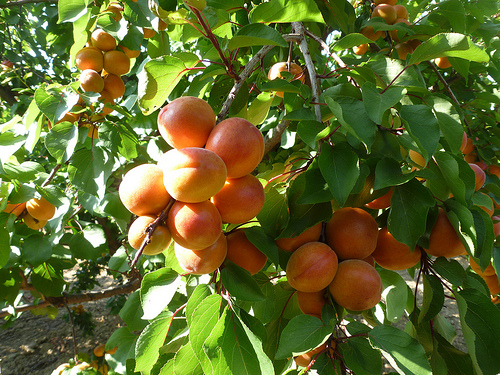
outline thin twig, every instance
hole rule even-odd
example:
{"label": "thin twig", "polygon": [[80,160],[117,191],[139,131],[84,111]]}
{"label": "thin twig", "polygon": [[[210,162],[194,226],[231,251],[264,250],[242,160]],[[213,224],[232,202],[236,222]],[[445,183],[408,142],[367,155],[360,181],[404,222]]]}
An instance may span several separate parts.
{"label": "thin twig", "polygon": [[75,326],[72,314],[71,315],[71,311],[69,307],[66,303],[64,303],[64,307],[67,309],[68,313],[68,314],[72,328],[72,332],[74,355],[73,359],[76,360],[77,356],[77,346],[76,333]]}
{"label": "thin twig", "polygon": [[58,170],[61,168],[62,164],[57,164],[51,172],[47,178],[42,184],[41,187],[43,188],[50,184],[51,181],[55,176]]}
{"label": "thin twig", "polygon": [[320,38],[306,29],[304,34],[310,37],[314,40],[319,43],[322,48],[329,54],[329,56],[333,58],[341,68],[345,68],[348,66],[347,65],[335,52],[331,52],[328,45]]}

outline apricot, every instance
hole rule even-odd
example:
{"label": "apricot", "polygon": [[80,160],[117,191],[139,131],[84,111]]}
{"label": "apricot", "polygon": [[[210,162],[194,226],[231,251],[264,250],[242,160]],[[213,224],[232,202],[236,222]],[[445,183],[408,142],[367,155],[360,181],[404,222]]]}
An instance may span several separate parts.
{"label": "apricot", "polygon": [[429,240],[429,245],[428,249],[423,249],[429,254],[436,257],[442,256],[448,258],[454,257],[466,253],[466,250],[454,228],[448,218],[445,211],[441,208],[439,208],[438,216],[436,222],[432,228]]}
{"label": "apricot", "polygon": [[[101,90],[98,100],[102,101],[105,104],[114,105],[115,103],[112,94],[105,90]],[[110,114],[114,111],[113,108],[107,107],[109,106],[104,106],[99,114],[106,115]]]}
{"label": "apricot", "polygon": [[226,259],[247,270],[251,275],[255,275],[263,269],[267,262],[267,256],[260,251],[247,237],[244,230],[239,229],[232,232],[227,235],[227,255]]}
{"label": "apricot", "polygon": [[478,263],[471,257],[469,257],[469,260],[470,266],[478,275],[482,277],[495,275],[496,273],[491,263],[486,267],[484,271],[482,271]]}
{"label": "apricot", "polygon": [[321,235],[322,229],[322,224],[321,222],[307,229],[298,235],[294,237],[288,238],[282,238],[275,240],[278,247],[285,251],[289,252],[293,252],[301,246],[309,242],[315,242],[319,241]]}
{"label": "apricot", "polygon": [[390,207],[391,203],[391,200],[393,192],[393,188],[391,187],[388,191],[388,192],[381,196],[366,204],[365,203],[365,207],[372,209],[384,209]]}
{"label": "apricot", "polygon": [[333,251],[331,247],[321,242],[310,242],[303,245],[294,251],[290,257],[286,267],[286,273],[289,284],[296,290],[306,292],[317,292],[327,287],[331,282],[336,274],[338,262],[337,254]]}
{"label": "apricot", "polygon": [[319,291],[310,293],[306,292],[298,291],[296,293],[299,307],[301,311],[305,314],[313,315],[317,315],[321,316],[321,312],[324,305],[328,303],[328,301],[325,295],[325,289]]}
{"label": "apricot", "polygon": [[222,230],[222,222],[219,213],[215,207],[209,200],[197,203],[188,203],[177,201],[173,204],[168,214],[167,221],[167,225],[170,230],[173,240],[181,246],[191,250],[199,250],[204,249],[212,245],[219,237]]}
{"label": "apricot", "polygon": [[171,198],[164,185],[163,180],[163,171],[157,165],[151,164],[141,164],[128,171],[123,177],[118,189],[120,198],[125,207],[131,212],[138,216],[151,215],[157,215],[165,209]]}
{"label": "apricot", "polygon": [[414,51],[421,43],[421,41],[417,39],[411,39],[406,41],[413,49]]}
{"label": "apricot", "polygon": [[119,76],[112,74],[108,74],[104,77],[103,81],[104,85],[103,90],[109,93],[112,99],[118,99],[118,98],[123,96],[125,92],[125,85],[123,81]]}
{"label": "apricot", "polygon": [[334,212],[331,219],[326,226],[326,242],[335,252],[339,259],[362,259],[372,254],[376,247],[378,235],[378,226],[374,218],[365,211],[359,208],[346,207]]}
{"label": "apricot", "polygon": [[103,357],[105,353],[105,346],[104,344],[100,344],[94,348],[93,352],[96,357]]}
{"label": "apricot", "polygon": [[110,34],[103,30],[98,28],[93,31],[91,35],[91,42],[92,46],[97,48],[104,52],[107,51],[113,50],[117,47],[116,39]]}
{"label": "apricot", "polygon": [[464,156],[464,160],[468,163],[472,163],[476,161],[477,161],[477,154],[476,152],[472,152],[468,154],[465,154]]}
{"label": "apricot", "polygon": [[374,4],[376,5],[383,4],[388,4],[394,6],[396,4],[397,0],[374,0]]}
{"label": "apricot", "polygon": [[472,139],[468,137],[466,133],[464,132],[461,146],[460,150],[464,155],[467,154],[471,153],[473,151],[475,146],[474,145]]}
{"label": "apricot", "polygon": [[436,66],[442,69],[446,69],[451,67],[451,63],[449,61],[447,57],[439,57],[434,60]]}
{"label": "apricot", "polygon": [[251,173],[259,164],[264,154],[264,139],[258,128],[248,121],[241,118],[234,117],[221,121],[211,132],[206,143],[205,148],[214,152],[222,158],[227,168],[227,178],[239,178]]}
{"label": "apricot", "polygon": [[130,59],[124,52],[117,50],[112,50],[104,53],[103,60],[103,67],[106,72],[112,74],[119,76],[123,75],[129,72],[130,68]]}
{"label": "apricot", "polygon": [[367,43],[365,43],[358,46],[353,47],[353,52],[357,55],[364,55],[367,51],[369,47],[369,44]]}
{"label": "apricot", "polygon": [[100,93],[104,88],[104,81],[100,74],[94,70],[90,69],[86,69],[81,72],[79,79],[81,88],[86,92],[90,91],[91,92]]}
{"label": "apricot", "polygon": [[366,262],[358,259],[349,259],[339,263],[335,277],[329,286],[330,293],[334,301],[341,306],[349,310],[356,311],[362,311],[370,309],[380,302],[382,289],[382,281],[376,269]]}
{"label": "apricot", "polygon": [[91,69],[99,73],[103,69],[104,63],[104,58],[102,52],[98,48],[92,47],[85,47],[78,51],[75,58],[75,63],[78,69],[82,71],[87,69]]}
{"label": "apricot", "polygon": [[257,178],[250,174],[236,179],[228,179],[220,191],[214,195],[211,199],[221,215],[222,221],[226,223],[239,224],[246,222],[253,218],[260,212],[264,205],[265,196],[263,186]]}
{"label": "apricot", "polygon": [[[147,227],[155,221],[157,217],[152,215],[147,215],[145,216],[140,216],[134,220],[128,231],[128,240],[133,249],[139,250],[148,233]],[[151,240],[145,247],[143,250],[143,254],[148,255],[155,255],[160,253],[167,249],[171,241],[171,235],[167,226],[163,225],[158,225],[151,235]]]}
{"label": "apricot", "polygon": [[394,46],[396,47],[394,47],[399,58],[399,59],[404,60],[406,60],[407,54],[409,54],[413,53],[413,48],[408,43],[402,42],[404,43],[399,43]]}
{"label": "apricot", "polygon": [[221,231],[221,233],[215,243],[205,249],[197,250],[191,250],[181,246],[176,242],[174,246],[175,255],[181,267],[188,273],[196,275],[207,274],[211,273],[220,267],[226,258],[227,250],[227,244],[226,237]]}
{"label": "apricot", "polygon": [[379,17],[383,18],[386,23],[390,25],[391,25],[396,21],[397,17],[396,9],[391,5],[387,4],[378,4],[373,10],[370,18]]}
{"label": "apricot", "polygon": [[171,149],[161,156],[158,162],[158,166],[162,169],[164,176],[164,183],[165,187],[171,196],[175,199],[183,202],[192,203],[201,202],[209,199],[221,190],[225,183],[226,179],[226,167],[222,159],[212,151],[203,148],[193,147],[188,147],[181,149]]}
{"label": "apricot", "polygon": [[125,46],[121,45],[119,46],[121,49],[130,59],[137,58],[140,54],[140,50],[132,50]]}
{"label": "apricot", "polygon": [[373,41],[375,41],[384,35],[384,32],[380,30],[376,32],[375,32],[373,27],[372,26],[368,26],[361,29],[361,34]]}
{"label": "apricot", "polygon": [[421,251],[419,247],[411,250],[410,247],[396,240],[389,231],[387,227],[380,229],[376,247],[373,253],[371,254],[377,264],[386,269],[391,270],[404,270],[414,266],[420,261],[421,255]]}
{"label": "apricot", "polygon": [[473,164],[475,164],[480,167],[483,171],[486,171],[488,167],[488,165],[483,161],[474,161]]}
{"label": "apricot", "polygon": [[117,22],[121,20],[122,18],[122,14],[121,12],[125,9],[120,4],[116,2],[113,2],[109,4],[109,5],[106,9],[106,11],[108,11],[112,13],[112,18]]}
{"label": "apricot", "polygon": [[485,173],[478,165],[471,163],[469,163],[469,165],[474,172],[475,174],[475,191],[477,191],[483,187],[486,178],[486,174]]}
{"label": "apricot", "polygon": [[6,207],[3,211],[8,213],[13,214],[17,217],[18,216],[25,210],[26,206],[26,202],[22,202],[24,203],[17,203],[15,204],[11,203],[7,203]]}
{"label": "apricot", "polygon": [[205,101],[199,98],[190,96],[186,96],[177,98],[161,109],[158,115],[158,129],[161,135],[168,144],[174,148],[180,149],[187,147],[203,147],[206,143],[211,131],[214,129],[216,122],[216,117],[214,112],[210,105]]}
{"label": "apricot", "polygon": [[[390,30],[389,33],[392,39],[397,42],[399,41],[398,32],[398,30]],[[398,18],[394,23],[394,24],[401,23],[405,23],[406,25],[410,25],[410,24],[406,19],[402,18]],[[411,54],[413,51],[413,49],[411,45],[407,43],[406,43],[411,49]]]}
{"label": "apricot", "polygon": [[41,197],[40,199],[34,198],[28,200],[26,204],[26,208],[29,214],[34,218],[41,221],[47,221],[51,219],[55,214],[56,208],[52,203],[48,202],[45,198]]}
{"label": "apricot", "polygon": [[148,39],[153,37],[157,34],[156,33],[153,29],[147,28],[142,28],[143,34],[144,39]]}
{"label": "apricot", "polygon": [[[293,75],[292,81],[295,80],[300,80],[303,84],[305,81],[305,76],[302,68],[297,64],[293,62],[289,64],[286,62],[279,62],[272,65],[268,73],[268,79],[270,80],[279,79],[283,79],[281,73],[286,71]],[[285,94],[282,92],[276,92],[276,95],[283,98]]]}
{"label": "apricot", "polygon": [[304,367],[308,367],[310,363],[314,356],[326,349],[326,342],[318,347],[308,352],[298,356],[294,357],[294,360],[297,366]]}
{"label": "apricot", "polygon": [[397,18],[399,19],[403,19],[408,20],[409,16],[407,9],[403,5],[397,4],[393,4],[394,9],[396,10]]}
{"label": "apricot", "polygon": [[495,273],[494,275],[481,277],[483,278],[483,279],[486,283],[489,289],[491,295],[495,295],[499,293],[500,293],[500,283],[497,275]]}
{"label": "apricot", "polygon": [[23,221],[25,225],[32,229],[37,230],[41,229],[42,228],[47,224],[48,220],[39,220],[33,217],[28,213],[23,217]]}
{"label": "apricot", "polygon": [[487,171],[489,174],[497,176],[499,179],[500,177],[500,166],[496,165],[490,165],[489,167],[488,165]]}

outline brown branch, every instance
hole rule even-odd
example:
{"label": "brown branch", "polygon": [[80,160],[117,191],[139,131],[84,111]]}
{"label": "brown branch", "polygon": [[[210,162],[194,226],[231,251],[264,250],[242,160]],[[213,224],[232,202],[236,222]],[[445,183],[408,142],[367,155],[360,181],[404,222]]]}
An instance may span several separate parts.
{"label": "brown branch", "polygon": [[273,149],[276,145],[280,143],[282,135],[291,122],[290,120],[284,120],[286,121],[282,121],[274,128],[269,130],[265,137],[265,146],[264,155],[265,155]]}
{"label": "brown branch", "polygon": [[57,164],[51,172],[49,176],[47,178],[42,184],[41,187],[43,188],[50,184],[51,181],[55,176],[58,170],[61,168],[62,164]]}
{"label": "brown branch", "polygon": [[51,3],[55,4],[59,1],[57,0],[19,0],[17,1],[9,2],[5,4],[0,5],[0,9],[3,8],[7,8],[21,6],[26,4],[45,3]]}

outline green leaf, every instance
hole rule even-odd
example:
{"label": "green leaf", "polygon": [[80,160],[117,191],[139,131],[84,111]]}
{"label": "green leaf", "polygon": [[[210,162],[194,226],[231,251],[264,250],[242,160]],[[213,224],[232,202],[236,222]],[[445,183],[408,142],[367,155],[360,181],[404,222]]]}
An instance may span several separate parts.
{"label": "green leaf", "polygon": [[47,117],[49,121],[53,124],[62,119],[65,113],[78,103],[79,95],[75,93],[67,93],[61,86],[53,84],[54,85],[45,85],[40,86],[35,92],[34,98],[37,106]]}
{"label": "green leaf", "polygon": [[278,250],[276,244],[272,238],[268,236],[262,227],[255,226],[253,227],[245,228],[244,231],[247,238],[250,242],[254,245],[262,252],[276,265],[279,263],[279,259]]}
{"label": "green leaf", "polygon": [[138,154],[137,149],[139,142],[135,133],[130,127],[120,122],[114,122],[112,123],[105,123],[101,125],[99,130],[101,135],[99,136],[102,146],[111,150],[115,150],[128,160],[136,158]]}
{"label": "green leaf", "polygon": [[106,361],[111,365],[114,370],[118,371],[122,370],[125,371],[125,367],[124,365],[129,358],[134,358],[135,352],[135,348],[136,342],[138,338],[137,334],[133,333],[128,327],[121,327],[116,330],[111,335],[106,343],[106,348],[112,348],[117,347],[117,351],[111,356],[106,356]]}
{"label": "green leaf", "polygon": [[426,97],[426,102],[430,105],[432,105],[432,110],[437,120],[440,129],[449,146],[450,150],[454,154],[459,154],[463,135],[463,128],[460,117],[456,109],[451,102],[443,98],[437,96],[433,96],[428,100]]}
{"label": "green leaf", "polygon": [[40,265],[44,262],[50,259],[52,252],[52,247],[50,243],[48,238],[41,233],[26,237],[22,251],[22,255],[25,261],[36,267]]}
{"label": "green leaf", "polygon": [[500,320],[500,310],[491,302],[490,297],[474,289],[465,289],[455,294],[459,311],[461,325],[466,343],[476,371],[485,375],[497,375],[500,371],[500,364],[496,359],[500,357],[500,326],[498,323]]}
{"label": "green leaf", "polygon": [[[200,364],[196,359],[195,354],[193,350],[190,341],[187,344],[180,348],[180,350],[175,354],[173,367],[174,375],[203,375],[203,371]],[[169,375],[167,372],[165,375]]]}
{"label": "green leaf", "polygon": [[416,374],[423,375],[432,375],[431,367],[427,359],[425,351],[419,342],[406,333],[394,327],[385,325],[380,325],[373,328],[368,334],[372,346],[383,351],[384,355],[394,368],[399,368],[399,374],[412,375]]}
{"label": "green leaf", "polygon": [[386,302],[386,317],[391,322],[397,322],[403,315],[406,307],[408,295],[408,287],[404,279],[396,272],[383,269],[378,269],[378,272],[382,280],[384,290],[382,294]]}
{"label": "green leaf", "polygon": [[423,298],[421,310],[419,316],[419,324],[423,321],[428,321],[435,317],[441,310],[444,304],[444,298],[445,298],[443,286],[441,283],[439,278],[434,275],[424,274],[423,281]]}
{"label": "green leaf", "polygon": [[104,231],[100,226],[94,225],[89,225],[81,232],[75,233],[70,239],[69,243],[71,251],[74,257],[80,259],[88,259],[96,261],[106,249],[106,244],[107,242]]}
{"label": "green leaf", "polygon": [[207,284],[199,284],[192,293],[188,300],[185,313],[187,321],[191,322],[192,315],[194,311],[197,307],[199,303],[212,294],[210,289]]}
{"label": "green leaf", "polygon": [[448,281],[452,284],[456,286],[461,286],[467,277],[466,272],[460,263],[455,260],[451,259],[447,259],[443,257],[439,257],[433,261],[433,269]]}
{"label": "green leaf", "polygon": [[362,34],[358,33],[351,33],[343,37],[336,42],[333,47],[333,51],[342,51],[363,44],[368,43],[372,43],[372,40],[371,40]]}
{"label": "green leaf", "polygon": [[86,0],[59,0],[58,3],[58,14],[59,16],[58,23],[69,22],[73,22],[77,20],[85,14],[87,13],[87,7],[90,1]]}
{"label": "green leaf", "polygon": [[313,0],[277,0],[270,2],[262,3],[253,8],[250,14],[251,23],[278,23],[301,22],[315,22],[324,23],[321,13]]}
{"label": "green leaf", "polygon": [[139,291],[135,291],[129,295],[127,300],[122,308],[119,313],[119,315],[126,324],[128,328],[132,331],[142,330],[146,325],[147,327],[148,322],[142,319],[144,312],[142,308]]}
{"label": "green leaf", "polygon": [[406,89],[401,87],[392,87],[382,93],[380,93],[375,84],[366,81],[362,88],[363,101],[366,112],[372,121],[373,121],[377,124],[381,124],[383,115],[386,110],[392,107],[400,101],[406,93]]}
{"label": "green leaf", "polygon": [[55,158],[59,164],[66,163],[72,156],[78,141],[78,127],[77,127],[69,122],[63,122],[52,127],[51,131],[45,136],[45,145],[50,154]]}
{"label": "green leaf", "polygon": [[279,234],[286,224],[289,218],[286,194],[284,188],[269,184],[265,189],[265,193],[266,197],[264,205],[261,211],[257,216],[257,218],[262,226],[272,238],[276,238]]}
{"label": "green leaf", "polygon": [[139,371],[143,374],[149,374],[153,366],[156,362],[159,356],[159,349],[163,346],[173,318],[172,312],[167,311],[151,322],[141,333],[136,343],[135,354],[135,358],[136,362],[135,371]]}
{"label": "green leaf", "polygon": [[429,208],[435,205],[435,201],[429,191],[420,183],[415,178],[406,183],[398,186],[394,186],[388,220],[388,227],[389,231],[394,237],[398,241],[407,245],[413,249],[416,245],[419,238],[425,233],[426,227],[426,219]]}
{"label": "green leaf", "polygon": [[64,279],[62,270],[57,269],[47,262],[35,267],[31,275],[31,283],[38,291],[46,296],[60,296],[66,283]]}
{"label": "green leaf", "polygon": [[395,160],[391,158],[385,158],[380,160],[377,164],[375,171],[375,178],[373,188],[375,190],[384,189],[382,188],[393,186],[405,184],[409,181],[414,177],[414,173],[403,173],[401,169],[400,163]]}
{"label": "green leaf", "polygon": [[284,47],[286,48],[288,45],[279,32],[273,28],[260,24],[249,24],[239,29],[233,37],[229,40],[228,47],[231,50],[243,47],[253,46],[274,45]]}
{"label": "green leaf", "polygon": [[229,293],[236,298],[247,301],[260,301],[265,299],[265,297],[256,281],[252,277],[249,272],[231,262],[227,262],[220,272],[222,283]]}
{"label": "green leaf", "polygon": [[297,126],[297,134],[307,145],[313,149],[317,148],[316,136],[326,127],[322,123],[315,120],[301,120]]}
{"label": "green leaf", "polygon": [[340,345],[339,346],[340,352],[348,368],[352,370],[355,374],[378,375],[382,373],[382,359],[379,351],[373,348],[366,337],[351,337]]}
{"label": "green leaf", "polygon": [[276,355],[276,359],[285,358],[302,354],[307,352],[319,346],[326,341],[331,334],[331,327],[325,326],[321,320],[316,317],[305,314],[297,316],[290,320],[281,334],[278,349]]}
{"label": "green leaf", "polygon": [[170,303],[180,284],[181,278],[176,272],[168,268],[163,268],[146,274],[142,281],[140,292],[141,301],[144,314],[142,319],[149,320],[153,319],[161,313],[166,306]]}
{"label": "green leaf", "polygon": [[458,0],[449,0],[438,4],[438,9],[431,14],[432,16],[435,12],[450,22],[454,32],[461,33],[465,32],[466,18],[464,6],[462,2]]}
{"label": "green leaf", "polygon": [[334,29],[337,29],[336,25],[346,34],[354,29],[354,25],[356,18],[355,12],[353,7],[348,1],[342,0],[315,0],[316,3],[321,12],[326,23]]}
{"label": "green leaf", "polygon": [[453,199],[449,199],[444,203],[449,210],[446,213],[447,217],[457,233],[461,241],[467,250],[470,255],[476,247],[477,241],[477,234],[474,227],[474,218],[470,210],[465,206]]}
{"label": "green leaf", "polygon": [[303,173],[305,181],[305,185],[304,190],[301,197],[297,201],[298,204],[308,204],[326,202],[330,202],[333,198],[333,196],[326,181],[325,180],[321,172],[317,159],[315,159],[307,171]]}
{"label": "green leaf", "polygon": [[441,151],[437,151],[434,156],[434,159],[445,180],[448,187],[452,193],[454,197],[458,200],[464,205],[466,201],[466,186],[463,180],[457,177],[459,174],[459,166],[456,159],[451,155]]}
{"label": "green leaf", "polygon": [[267,117],[270,108],[274,97],[274,93],[268,92],[262,92],[253,100],[247,112],[247,120],[253,124],[258,125],[262,124]]}
{"label": "green leaf", "polygon": [[407,88],[414,87],[420,89],[425,89],[425,93],[428,92],[424,81],[419,70],[412,66],[406,67],[403,61],[398,59],[393,59],[383,56],[376,56],[371,61],[369,66],[371,69],[370,74],[376,74],[385,84],[393,86],[403,86]]}
{"label": "green leaf", "polygon": [[492,257],[492,251],[495,237],[492,220],[488,213],[485,212],[482,208],[476,207],[472,207],[471,211],[474,221],[474,227],[476,235],[476,247],[475,245],[473,256],[480,259],[480,264],[486,267],[489,263]]}
{"label": "green leaf", "polygon": [[9,259],[11,251],[9,231],[7,229],[0,227],[0,268],[4,267],[7,263]]}
{"label": "green leaf", "polygon": [[319,158],[319,164],[321,172],[326,181],[333,196],[341,207],[344,204],[356,183],[360,173],[358,157],[347,143],[339,143],[332,147],[325,143],[321,151]]}

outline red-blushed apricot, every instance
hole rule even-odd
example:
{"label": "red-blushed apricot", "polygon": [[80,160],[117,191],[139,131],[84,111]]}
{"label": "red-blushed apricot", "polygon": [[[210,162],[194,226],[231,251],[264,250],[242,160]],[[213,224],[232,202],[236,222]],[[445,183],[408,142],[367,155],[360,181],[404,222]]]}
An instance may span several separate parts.
{"label": "red-blushed apricot", "polygon": [[436,58],[434,61],[437,66],[442,69],[446,69],[451,67],[451,63],[449,61],[447,57],[438,57],[440,58]]}
{"label": "red-blushed apricot", "polygon": [[474,172],[475,174],[475,191],[477,191],[483,187],[486,178],[486,174],[485,173],[477,164],[469,163],[469,165]]}
{"label": "red-blushed apricot", "polygon": [[313,315],[317,315],[321,316],[321,312],[324,305],[328,303],[328,301],[325,295],[325,289],[319,291],[310,293],[306,292],[298,291],[296,293],[299,307],[301,311],[305,314]]}
{"label": "red-blushed apricot", "polygon": [[413,48],[408,43],[402,42],[404,43],[399,43],[394,46],[394,47],[399,58],[399,59],[404,60],[406,60],[407,55],[413,53]]}
{"label": "red-blushed apricot", "polygon": [[214,112],[210,105],[205,101],[199,98],[190,96],[184,96],[174,100],[162,108],[158,115],[158,130],[165,141],[174,148],[180,149],[187,147],[203,147],[206,143],[210,133],[214,129],[216,122],[216,117]]}
{"label": "red-blushed apricot", "polygon": [[491,263],[486,267],[484,271],[481,271],[481,269],[478,263],[471,257],[469,257],[469,260],[470,266],[478,275],[482,277],[487,276],[491,276],[495,274],[496,274],[495,269],[494,269],[492,264]]}
{"label": "red-blushed apricot", "polygon": [[357,55],[363,55],[368,51],[369,45],[368,43],[365,43],[358,46],[353,47],[353,52]]}
{"label": "red-blushed apricot", "polygon": [[371,17],[372,18],[376,17],[380,17],[384,19],[387,24],[391,25],[396,21],[397,17],[396,9],[391,5],[387,4],[380,4],[375,7],[372,12]]}
{"label": "red-blushed apricot", "polygon": [[98,28],[93,31],[91,35],[91,42],[92,46],[97,48],[103,51],[109,51],[115,49],[117,45],[116,40],[113,36],[103,30]]}
{"label": "red-blushed apricot", "polygon": [[402,5],[398,4],[394,4],[393,6],[396,11],[397,17],[399,19],[403,19],[408,20],[409,16],[407,9]]}
{"label": "red-blushed apricot", "polygon": [[98,48],[92,47],[85,47],[78,51],[75,57],[75,63],[78,69],[82,71],[87,69],[91,69],[99,73],[103,68],[104,61],[103,54]]}
{"label": "red-blushed apricot", "polygon": [[[286,71],[293,75],[292,81],[295,80],[300,80],[303,84],[305,81],[305,76],[302,68],[298,64],[294,63],[289,63],[289,66],[287,62],[279,62],[272,65],[268,73],[268,80],[280,79],[284,78],[281,73]],[[283,98],[285,94],[282,92],[276,92],[276,95]]]}
{"label": "red-blushed apricot", "polygon": [[468,163],[472,163],[476,161],[477,161],[477,154],[476,152],[472,152],[468,154],[465,154],[464,156],[464,160]]}
{"label": "red-blushed apricot", "polygon": [[356,311],[362,311],[370,309],[380,302],[382,289],[382,281],[376,269],[366,262],[358,259],[349,259],[339,263],[335,277],[328,287],[333,300],[341,306],[349,310]]}
{"label": "red-blushed apricot", "polygon": [[104,77],[103,81],[104,85],[103,90],[107,91],[111,96],[112,99],[117,99],[125,94],[125,85],[123,81],[119,76],[112,74],[108,74]]}
{"label": "red-blushed apricot", "polygon": [[232,232],[227,235],[227,255],[226,259],[247,270],[252,275],[254,275],[263,269],[267,262],[267,256],[260,251],[247,237],[244,230],[239,229]]}
{"label": "red-blushed apricot", "polygon": [[321,235],[322,229],[322,224],[321,222],[307,229],[298,235],[294,237],[288,238],[283,238],[275,240],[278,247],[285,251],[289,252],[293,252],[301,246],[309,242],[315,242],[319,241]]}
{"label": "red-blushed apricot", "polygon": [[177,243],[174,244],[174,249],[176,257],[181,267],[188,273],[196,275],[211,273],[221,266],[225,259],[227,254],[227,244],[226,237],[222,232],[214,244],[206,248],[199,250],[191,250],[181,246]]}
{"label": "red-blushed apricot", "polygon": [[46,225],[48,221],[46,220],[39,220],[33,217],[28,213],[23,217],[23,221],[25,225],[32,229],[37,230],[41,229],[42,228]]}
{"label": "red-blushed apricot", "polygon": [[158,166],[163,170],[165,188],[174,199],[188,203],[195,203],[205,201],[209,199],[220,191],[224,185],[226,180],[226,167],[222,159],[212,151],[203,148],[195,147],[189,147],[181,149],[171,149],[161,156],[158,162]]}
{"label": "red-blushed apricot", "polygon": [[254,176],[249,174],[236,179],[228,179],[220,191],[214,195],[211,199],[221,215],[222,221],[226,223],[239,224],[246,222],[253,218],[260,212],[264,205],[265,196],[263,187],[259,180]]}
{"label": "red-blushed apricot", "polygon": [[330,246],[320,242],[311,242],[303,245],[293,252],[289,259],[286,268],[286,275],[289,283],[295,290],[306,292],[317,292],[327,287],[333,279],[336,273],[338,262],[337,256]]}
{"label": "red-blushed apricot", "polygon": [[41,197],[40,199],[33,198],[27,201],[26,208],[29,214],[34,218],[41,221],[47,221],[51,219],[55,214],[56,208],[52,203],[48,202],[45,198]]}
{"label": "red-blushed apricot", "polygon": [[472,162],[472,164],[476,164],[478,166],[484,171],[486,171],[488,167],[488,165],[483,161],[474,161],[476,162]]}
{"label": "red-blushed apricot", "polygon": [[438,216],[436,222],[432,228],[429,240],[429,245],[428,249],[424,249],[428,254],[437,257],[441,256],[449,258],[464,254],[466,253],[466,250],[454,228],[448,218],[445,211],[441,208],[439,208]]}
{"label": "red-blushed apricot", "polygon": [[475,146],[474,145],[472,139],[468,137],[466,133],[464,131],[461,147],[461,151],[464,155],[467,154],[471,153],[473,151]]}
{"label": "red-blushed apricot", "polygon": [[[398,31],[399,30],[390,30],[389,33],[391,37],[394,41],[399,42]],[[410,24],[406,19],[402,18],[398,18],[394,23],[394,24],[401,23],[405,23],[406,25],[410,25]],[[408,45],[411,49],[411,54],[413,51],[413,49],[409,43]]]}
{"label": "red-blushed apricot", "polygon": [[364,205],[368,208],[373,209],[384,209],[390,207],[391,203],[391,200],[393,192],[393,188],[391,187],[388,191],[388,192],[381,196],[366,204]]}
{"label": "red-blushed apricot", "polygon": [[376,246],[379,231],[378,226],[374,218],[365,211],[359,208],[345,207],[334,212],[331,220],[327,223],[325,232],[327,244],[334,250],[339,259],[362,259],[372,254]]}
{"label": "red-blushed apricot", "polygon": [[[147,227],[154,222],[157,217],[152,215],[148,215],[146,216],[140,216],[134,220],[128,231],[128,240],[130,245],[138,251],[147,235]],[[151,240],[145,247],[142,254],[149,255],[155,255],[160,253],[167,249],[171,241],[171,235],[167,226],[163,225],[158,225],[155,229],[151,236]]]}
{"label": "red-blushed apricot", "polygon": [[25,210],[26,206],[26,202],[22,202],[24,203],[17,203],[15,204],[11,203],[7,203],[7,205],[5,209],[3,211],[8,213],[13,214],[16,216],[18,216]]}
{"label": "red-blushed apricot", "polygon": [[168,214],[167,221],[167,225],[170,230],[173,240],[181,246],[191,250],[200,250],[208,247],[215,243],[219,237],[222,230],[222,223],[219,212],[209,200],[197,203],[188,203],[177,201],[173,204]]}
{"label": "red-blushed apricot", "polygon": [[490,174],[493,175],[498,176],[496,177],[500,178],[500,166],[496,165],[489,165],[486,171]]}
{"label": "red-blushed apricot", "polygon": [[106,72],[110,74],[114,74],[120,76],[128,73],[130,69],[130,58],[121,51],[117,50],[112,50],[104,53],[103,60],[103,67]]}
{"label": "red-blushed apricot", "polygon": [[491,295],[495,295],[499,293],[500,293],[500,283],[497,275],[495,274],[494,274],[490,276],[486,276],[482,277],[483,279],[486,283],[489,289]]}
{"label": "red-blushed apricot", "polygon": [[96,93],[100,93],[104,88],[104,81],[100,74],[94,70],[90,69],[86,69],[81,72],[79,79],[81,88],[85,91],[95,92]]}
{"label": "red-blushed apricot", "polygon": [[153,215],[157,215],[165,209],[171,198],[164,186],[163,179],[163,171],[156,164],[141,164],[128,171],[123,177],[118,189],[120,198],[125,207],[131,212],[138,216]]}
{"label": "red-blushed apricot", "polygon": [[415,266],[420,261],[421,255],[421,251],[419,247],[416,248],[412,251],[410,247],[396,240],[389,231],[387,227],[385,227],[380,230],[377,242],[377,246],[372,254],[371,254],[377,264],[386,269],[391,270],[403,270]]}
{"label": "red-blushed apricot", "polygon": [[140,54],[141,53],[140,50],[132,50],[125,46],[121,45],[119,47],[130,59],[137,58]]}
{"label": "red-blushed apricot", "polygon": [[371,26],[367,26],[362,29],[361,30],[361,34],[373,41],[375,41],[384,35],[384,32],[380,30],[376,32],[375,32],[373,27]]}
{"label": "red-blushed apricot", "polygon": [[239,178],[251,173],[259,164],[264,154],[264,139],[258,128],[248,121],[241,118],[233,117],[222,121],[212,130],[208,138],[205,148],[214,152],[222,158],[227,168],[227,178]]}

